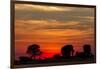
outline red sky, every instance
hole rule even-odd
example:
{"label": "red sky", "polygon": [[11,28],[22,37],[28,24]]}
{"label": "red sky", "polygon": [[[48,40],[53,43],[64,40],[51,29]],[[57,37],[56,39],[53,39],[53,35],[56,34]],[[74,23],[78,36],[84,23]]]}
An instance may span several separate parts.
{"label": "red sky", "polygon": [[32,44],[38,44],[43,52],[43,56],[46,57],[50,57],[54,55],[55,54],[60,54],[60,50],[64,45],[68,44],[72,44],[74,47],[75,51],[82,51],[82,46],[85,44],[90,44],[92,49],[93,54],[94,52],[95,45],[94,42],[94,8],[75,7],[71,7],[63,6],[65,7],[56,6],[52,6],[38,5],[20,4],[16,4],[15,7],[15,51],[16,57],[20,55],[19,54],[21,55],[25,54],[28,46]]}

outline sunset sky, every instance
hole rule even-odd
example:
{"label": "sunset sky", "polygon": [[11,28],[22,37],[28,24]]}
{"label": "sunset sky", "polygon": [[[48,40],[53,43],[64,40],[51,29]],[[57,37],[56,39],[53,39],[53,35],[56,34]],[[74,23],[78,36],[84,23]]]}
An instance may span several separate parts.
{"label": "sunset sky", "polygon": [[67,44],[72,44],[74,47],[75,51],[82,51],[82,46],[85,44],[90,44],[92,48],[92,52],[94,52],[95,45],[94,42],[95,41],[94,38],[94,8],[76,7],[58,6],[51,6],[41,5],[23,4],[16,4],[15,7],[15,53],[16,57],[19,57],[21,55],[25,55],[27,47],[32,44],[36,44],[40,45],[40,48],[43,52],[43,56],[46,57],[50,57],[54,55],[55,54],[60,54],[60,51],[63,46]]}

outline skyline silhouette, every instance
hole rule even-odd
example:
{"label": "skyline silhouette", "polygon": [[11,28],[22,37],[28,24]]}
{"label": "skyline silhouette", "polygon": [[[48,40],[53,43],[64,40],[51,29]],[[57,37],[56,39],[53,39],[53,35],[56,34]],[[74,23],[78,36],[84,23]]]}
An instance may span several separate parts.
{"label": "skyline silhouette", "polygon": [[[53,55],[51,58],[45,58],[43,56],[39,56],[43,54],[44,53],[39,53],[42,52],[40,46],[36,44],[31,44],[33,45],[29,45],[27,49],[26,53],[30,55],[31,56],[21,56],[20,55],[19,60],[16,60],[15,58],[15,63],[16,65],[31,64],[40,63],[44,63],[59,62],[73,62],[71,63],[76,62],[83,62],[84,64],[84,60],[87,62],[95,62],[95,58],[93,54],[91,52],[91,46],[89,44],[85,44],[83,47],[83,51],[82,52],[78,52],[74,51],[73,45],[66,45],[61,48],[61,53]],[[72,54],[75,53],[75,55]],[[37,58],[38,55],[39,58]],[[44,59],[42,59],[43,57]]]}

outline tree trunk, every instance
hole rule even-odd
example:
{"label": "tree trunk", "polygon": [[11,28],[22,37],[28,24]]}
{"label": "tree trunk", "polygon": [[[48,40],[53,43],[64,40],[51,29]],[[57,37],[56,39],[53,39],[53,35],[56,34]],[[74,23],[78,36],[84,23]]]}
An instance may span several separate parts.
{"label": "tree trunk", "polygon": [[34,56],[34,61],[36,58],[36,56]]}

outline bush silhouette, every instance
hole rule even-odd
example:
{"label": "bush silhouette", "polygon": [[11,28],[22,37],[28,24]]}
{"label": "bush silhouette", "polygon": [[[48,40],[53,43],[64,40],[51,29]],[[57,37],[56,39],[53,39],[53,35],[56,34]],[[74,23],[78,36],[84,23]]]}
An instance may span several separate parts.
{"label": "bush silhouette", "polygon": [[19,57],[19,60],[20,64],[27,64],[32,63],[32,59],[28,57],[24,56],[20,56],[22,57]]}
{"label": "bush silhouette", "polygon": [[30,57],[32,60],[33,56],[35,60],[36,58],[36,56],[40,56],[42,53],[40,50],[40,46],[36,44],[31,44],[33,45],[28,46],[27,51],[26,53],[32,56]]}
{"label": "bush silhouette", "polygon": [[73,57],[73,54],[74,50],[72,45],[64,45],[66,46],[62,47],[61,51],[62,57],[67,58],[71,58],[72,55]]}
{"label": "bush silhouette", "polygon": [[58,54],[56,54],[52,57],[55,59],[61,59],[61,56]]}

